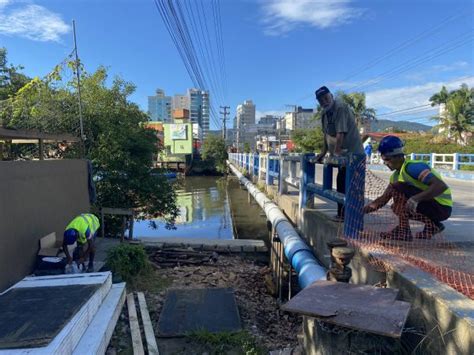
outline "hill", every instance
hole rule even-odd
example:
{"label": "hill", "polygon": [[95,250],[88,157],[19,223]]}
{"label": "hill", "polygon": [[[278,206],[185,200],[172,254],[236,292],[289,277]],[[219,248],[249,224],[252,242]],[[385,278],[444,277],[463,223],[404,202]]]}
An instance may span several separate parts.
{"label": "hill", "polygon": [[400,130],[410,132],[414,132],[423,131],[427,132],[432,130],[433,127],[423,124],[414,122],[404,121],[398,121],[386,120],[382,119],[375,122],[372,122],[371,127],[372,132],[380,132],[384,131],[388,128],[392,127],[396,129],[396,130]]}

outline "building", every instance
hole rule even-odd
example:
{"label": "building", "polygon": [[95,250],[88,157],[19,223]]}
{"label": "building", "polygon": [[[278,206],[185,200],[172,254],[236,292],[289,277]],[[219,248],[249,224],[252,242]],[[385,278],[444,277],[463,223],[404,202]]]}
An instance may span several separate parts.
{"label": "building", "polygon": [[[255,146],[255,136],[257,129],[255,122],[256,112],[256,107],[252,100],[245,100],[244,103],[237,106],[236,115],[236,126],[237,132],[236,141],[237,149],[242,151],[244,143],[248,143],[252,146],[250,147]],[[249,138],[253,134],[252,140]]]}
{"label": "building", "polygon": [[209,92],[197,89],[188,89],[187,95],[189,100],[190,119],[192,123],[198,123],[201,127],[202,131],[203,139],[207,136],[209,129],[210,112],[209,97]]}
{"label": "building", "polygon": [[273,125],[275,128],[276,126],[277,121],[278,123],[279,118],[278,116],[270,115],[264,115],[266,116],[262,116],[259,121],[259,124],[266,125]]}
{"label": "building", "polygon": [[171,112],[172,105],[172,101],[171,97],[165,96],[165,92],[161,89],[157,89],[155,96],[148,96],[148,112],[150,116],[150,121],[159,121],[163,122],[168,123],[172,121]]}
{"label": "building", "polygon": [[309,129],[314,128],[321,125],[321,122],[314,119],[314,109],[307,109],[297,106],[295,111],[291,112],[287,112],[284,117],[285,123],[284,128],[288,131],[292,131],[298,129]]}
{"label": "building", "polygon": [[183,95],[177,94],[173,96],[172,101],[172,108],[173,110],[178,109],[188,109],[189,111],[190,104],[188,95]]}

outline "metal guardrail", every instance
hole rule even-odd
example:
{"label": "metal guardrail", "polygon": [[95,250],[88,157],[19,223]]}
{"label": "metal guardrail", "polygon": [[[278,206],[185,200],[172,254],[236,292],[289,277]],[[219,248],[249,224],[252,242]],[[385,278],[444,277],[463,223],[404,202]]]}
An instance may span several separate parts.
{"label": "metal guardrail", "polygon": [[[250,175],[255,177],[260,181],[265,181],[266,186],[273,186],[277,182],[279,194],[287,194],[290,186],[299,192],[299,208],[301,213],[304,208],[314,208],[314,197],[317,195],[341,204],[345,205],[344,234],[349,237],[356,237],[359,231],[363,229],[363,211],[365,180],[365,155],[357,155],[351,154],[345,157],[326,159],[324,164],[315,163],[315,153],[303,154],[263,154],[229,153],[229,160],[234,164],[245,170]],[[333,171],[334,167],[346,169],[346,195],[333,190]],[[322,167],[323,173],[323,185],[315,183],[316,166]],[[357,173],[357,186],[351,183]]]}
{"label": "metal guardrail", "polygon": [[[451,154],[425,153],[412,153],[406,157],[411,160],[418,160],[426,162],[430,167],[435,168],[448,169],[456,171],[461,169],[464,166],[474,166],[474,154],[455,153]],[[371,155],[369,163],[372,164],[383,164],[382,160],[379,153],[375,153]]]}

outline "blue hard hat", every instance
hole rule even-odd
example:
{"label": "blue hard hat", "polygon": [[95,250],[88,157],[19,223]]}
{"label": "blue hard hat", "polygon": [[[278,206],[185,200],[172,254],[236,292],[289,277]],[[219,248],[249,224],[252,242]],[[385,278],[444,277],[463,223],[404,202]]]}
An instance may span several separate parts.
{"label": "blue hard hat", "polygon": [[70,228],[72,229],[67,229],[64,233],[64,240],[66,243],[66,244],[70,245],[74,244],[77,240],[79,236],[79,232],[75,229]]}
{"label": "blue hard hat", "polygon": [[396,136],[389,135],[382,138],[378,147],[378,150],[381,154],[386,156],[403,155],[403,150],[404,144],[402,140],[398,137]]}

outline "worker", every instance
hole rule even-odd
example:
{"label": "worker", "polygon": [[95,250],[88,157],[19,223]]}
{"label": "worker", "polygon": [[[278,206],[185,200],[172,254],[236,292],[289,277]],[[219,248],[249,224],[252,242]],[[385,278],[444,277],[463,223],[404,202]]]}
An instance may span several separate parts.
{"label": "worker", "polygon": [[429,239],[434,235],[444,230],[445,226],[441,222],[446,220],[451,216],[453,202],[450,189],[442,179],[439,173],[422,161],[406,160],[403,151],[404,144],[401,139],[395,136],[390,135],[384,137],[379,144],[378,150],[384,163],[393,173],[390,178],[390,182],[382,195],[364,207],[364,212],[368,213],[376,211],[385,205],[393,198],[392,209],[399,219],[399,223],[392,231],[380,233],[381,238],[408,241],[413,241],[409,223],[410,219],[421,221],[425,223],[424,229],[416,234],[414,238]]}
{"label": "worker", "polygon": [[[95,244],[95,238],[100,226],[98,218],[92,214],[81,214],[73,219],[67,226],[64,233],[63,244],[63,250],[66,255],[68,266],[74,261],[79,264],[84,263],[84,262],[88,256],[88,265],[87,272],[93,272],[94,268]],[[71,257],[68,249],[68,245],[72,245],[77,242],[77,245]]]}

